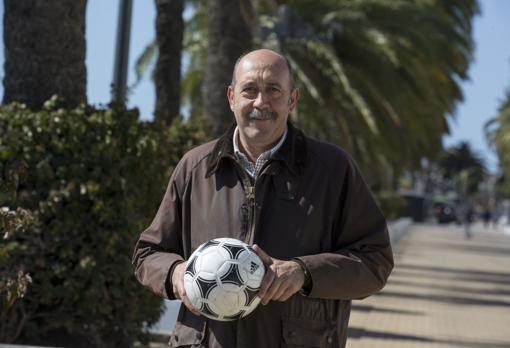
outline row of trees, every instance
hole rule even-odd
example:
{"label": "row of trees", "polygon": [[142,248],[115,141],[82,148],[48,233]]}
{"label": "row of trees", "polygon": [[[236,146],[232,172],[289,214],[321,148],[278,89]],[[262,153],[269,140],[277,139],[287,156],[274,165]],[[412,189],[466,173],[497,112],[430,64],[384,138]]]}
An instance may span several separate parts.
{"label": "row of trees", "polygon": [[[0,296],[0,340],[42,343],[55,331],[62,337],[80,338],[84,346],[130,346],[146,325],[155,322],[161,305],[135,283],[128,260],[131,246],[161,196],[170,169],[186,149],[208,138],[219,135],[233,120],[225,95],[236,58],[253,47],[268,47],[284,53],[292,65],[302,98],[292,120],[312,135],[337,143],[352,153],[367,175],[371,186],[380,193],[392,186],[401,171],[419,169],[422,158],[436,159],[441,152],[441,136],[448,132],[447,117],[452,117],[457,102],[462,99],[458,81],[465,79],[473,48],[470,24],[478,9],[476,0],[324,0],[312,2],[293,0],[157,0],[156,38],[139,60],[142,69],[152,57],[157,60],[154,74],[157,100],[153,122],[140,123],[137,113],[116,105],[102,110],[86,106],[85,28],[86,0],[4,0],[4,38],[5,66],[3,106],[0,110],[0,249]],[[178,112],[185,104],[191,113],[185,123]],[[189,63],[181,77],[181,60],[185,54]],[[190,7],[191,19],[183,21],[183,11]],[[56,93],[60,98],[45,102]],[[205,125],[205,133],[194,125]]]}
{"label": "row of trees", "polygon": [[495,150],[498,156],[501,172],[498,182],[498,189],[500,194],[504,197],[510,199],[510,117],[510,89],[508,89],[505,97],[498,110],[498,114],[486,124],[486,133],[488,141]]}
{"label": "row of trees", "polygon": [[[442,150],[441,139],[448,130],[447,118],[454,114],[456,103],[463,98],[458,82],[467,77],[466,72],[472,56],[471,20],[478,10],[476,1],[371,0],[355,1],[322,1],[315,3],[300,1],[190,1],[185,4],[192,7],[193,16],[185,23],[183,39],[178,32],[158,30],[156,41],[149,45],[139,62],[139,67],[146,67],[161,41],[184,42],[183,50],[190,62],[182,78],[181,91],[182,100],[188,107],[192,116],[202,118],[208,123],[210,135],[220,135],[233,120],[223,92],[230,82],[233,63],[239,55],[250,48],[264,46],[280,51],[287,55],[295,72],[297,85],[301,90],[301,100],[293,119],[310,134],[337,143],[352,153],[366,173],[370,173],[369,180],[374,188],[391,186],[393,179],[404,170],[418,169],[423,158],[436,159]],[[160,116],[169,124],[173,115]],[[183,15],[174,13],[177,21]],[[156,77],[161,75],[157,66]],[[163,54],[159,45],[159,58]]]}
{"label": "row of trees", "polygon": [[[169,1],[157,0],[156,40],[142,57],[150,59],[150,52],[157,53],[155,120],[168,127],[179,114],[181,100],[187,103],[193,116],[205,119],[211,136],[220,135],[233,120],[225,96],[236,57],[251,48],[263,46],[284,52],[293,66],[302,98],[294,120],[309,133],[341,145],[352,153],[365,171],[372,173],[370,180],[374,186],[388,183],[384,178],[392,178],[403,170],[417,168],[423,158],[435,159],[441,151],[441,136],[448,132],[447,118],[453,115],[456,103],[463,98],[458,82],[466,77],[466,72],[472,57],[472,19],[478,10],[476,0],[378,0],[344,1],[323,0],[319,2],[262,0],[256,1],[221,0]],[[7,0],[5,4],[5,85],[4,103],[20,101],[37,110],[53,94],[59,94],[70,107],[86,101],[85,48],[84,28],[86,0],[70,1],[70,5],[55,1],[40,2]],[[184,52],[189,58],[189,64],[181,80],[181,58]],[[184,24],[183,13],[185,6],[192,7],[193,16]],[[142,58],[140,66],[147,66]]]}

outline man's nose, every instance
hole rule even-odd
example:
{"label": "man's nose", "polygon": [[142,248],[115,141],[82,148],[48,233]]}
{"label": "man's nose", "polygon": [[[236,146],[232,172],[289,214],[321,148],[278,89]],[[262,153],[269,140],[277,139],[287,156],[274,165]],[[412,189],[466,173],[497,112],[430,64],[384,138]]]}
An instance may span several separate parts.
{"label": "man's nose", "polygon": [[260,91],[255,99],[253,105],[258,108],[261,109],[268,107],[269,107],[269,101],[266,94]]}

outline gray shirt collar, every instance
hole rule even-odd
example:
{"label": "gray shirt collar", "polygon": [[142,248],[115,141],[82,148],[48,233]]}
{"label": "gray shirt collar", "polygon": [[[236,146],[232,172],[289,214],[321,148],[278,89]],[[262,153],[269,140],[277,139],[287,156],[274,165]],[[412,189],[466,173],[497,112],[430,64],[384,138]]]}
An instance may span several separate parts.
{"label": "gray shirt collar", "polygon": [[280,148],[284,142],[287,136],[288,128],[286,124],[284,132],[277,144],[270,149],[262,153],[257,159],[254,165],[243,152],[239,149],[238,140],[238,136],[239,130],[237,126],[234,131],[233,137],[233,141],[234,153],[237,158],[242,166],[246,171],[252,178],[256,178],[263,166]]}

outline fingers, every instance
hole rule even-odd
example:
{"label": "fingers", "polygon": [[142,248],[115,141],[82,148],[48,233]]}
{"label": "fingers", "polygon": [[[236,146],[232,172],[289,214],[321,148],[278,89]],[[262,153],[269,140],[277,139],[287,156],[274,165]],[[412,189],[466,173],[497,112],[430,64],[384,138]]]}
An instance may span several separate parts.
{"label": "fingers", "polygon": [[287,274],[280,276],[276,273],[271,283],[261,299],[262,304],[265,305],[271,300],[280,301],[285,301],[287,300],[300,289],[296,284],[290,274]]}
{"label": "fingers", "polygon": [[172,276],[172,285],[174,294],[177,299],[181,300],[184,305],[194,314],[198,316],[200,315],[200,312],[192,305],[187,296],[185,290],[184,283],[185,263],[179,263],[174,269]]}
{"label": "fingers", "polygon": [[185,294],[185,291],[184,294],[181,298],[182,303],[194,314],[198,316],[200,316],[201,315],[199,311],[192,305],[188,298]]}
{"label": "fingers", "polygon": [[262,281],[261,284],[258,295],[261,299],[261,303],[265,305],[271,300],[282,301],[286,301],[300,289],[304,281],[304,275],[300,265],[294,261],[284,261],[272,258],[255,243],[252,247],[254,251],[260,258],[266,267],[266,272]]}
{"label": "fingers", "polygon": [[272,258],[266,253],[256,244],[255,243],[252,247],[252,248],[266,266],[266,267],[274,263],[273,258]]}
{"label": "fingers", "polygon": [[266,291],[261,299],[261,304],[265,305],[271,300],[275,300],[278,298],[277,297],[281,296],[281,291],[285,290],[284,289],[284,284],[282,284],[282,280],[277,278],[275,275],[272,282],[269,285]]}
{"label": "fingers", "polygon": [[268,290],[273,283],[275,278],[275,276],[274,267],[270,266],[266,268],[266,272],[262,280],[259,291],[258,296],[261,298],[261,302],[265,305],[269,299],[266,301],[264,301],[267,295],[266,295]]}
{"label": "fingers", "polygon": [[284,261],[273,259],[274,263],[268,267],[259,292],[259,296],[263,305],[265,305],[271,300],[286,301],[300,289],[303,283],[304,276],[301,267],[294,261]]}

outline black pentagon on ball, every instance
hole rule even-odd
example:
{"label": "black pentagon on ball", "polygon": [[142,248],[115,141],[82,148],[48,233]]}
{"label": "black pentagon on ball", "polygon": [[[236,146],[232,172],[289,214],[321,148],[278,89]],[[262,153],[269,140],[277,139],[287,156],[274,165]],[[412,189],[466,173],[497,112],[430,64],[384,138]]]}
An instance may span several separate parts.
{"label": "black pentagon on ball", "polygon": [[211,310],[207,303],[204,303],[202,308],[201,311],[203,313],[210,316],[215,318],[219,318],[218,314]]}
{"label": "black pentagon on ball", "polygon": [[208,298],[209,294],[211,290],[212,289],[217,286],[217,284],[215,280],[208,280],[204,279],[199,276],[196,280],[196,284],[197,284],[201,294],[202,299],[203,298]]}
{"label": "black pentagon on ball", "polygon": [[203,252],[204,250],[213,246],[219,245],[220,243],[219,241],[213,240],[209,240],[200,246],[198,250],[199,252]]}
{"label": "black pentagon on ball", "polygon": [[259,291],[258,289],[254,289],[250,287],[246,287],[244,290],[244,292],[246,295],[246,301],[245,306],[250,306],[257,296],[257,295]]}
{"label": "black pentagon on ball", "polygon": [[189,260],[186,269],[185,274],[189,274],[193,277],[195,276],[196,272],[196,261],[198,257],[196,256],[195,256]]}
{"label": "black pentagon on ball", "polygon": [[223,246],[229,253],[231,259],[237,259],[240,253],[245,250],[245,247],[237,245],[227,244],[229,243],[224,243]]}
{"label": "black pentagon on ball", "polygon": [[222,283],[229,283],[237,285],[243,285],[243,282],[241,277],[239,273],[239,269],[238,264],[231,263],[229,268],[226,274],[221,277],[220,279]]}

